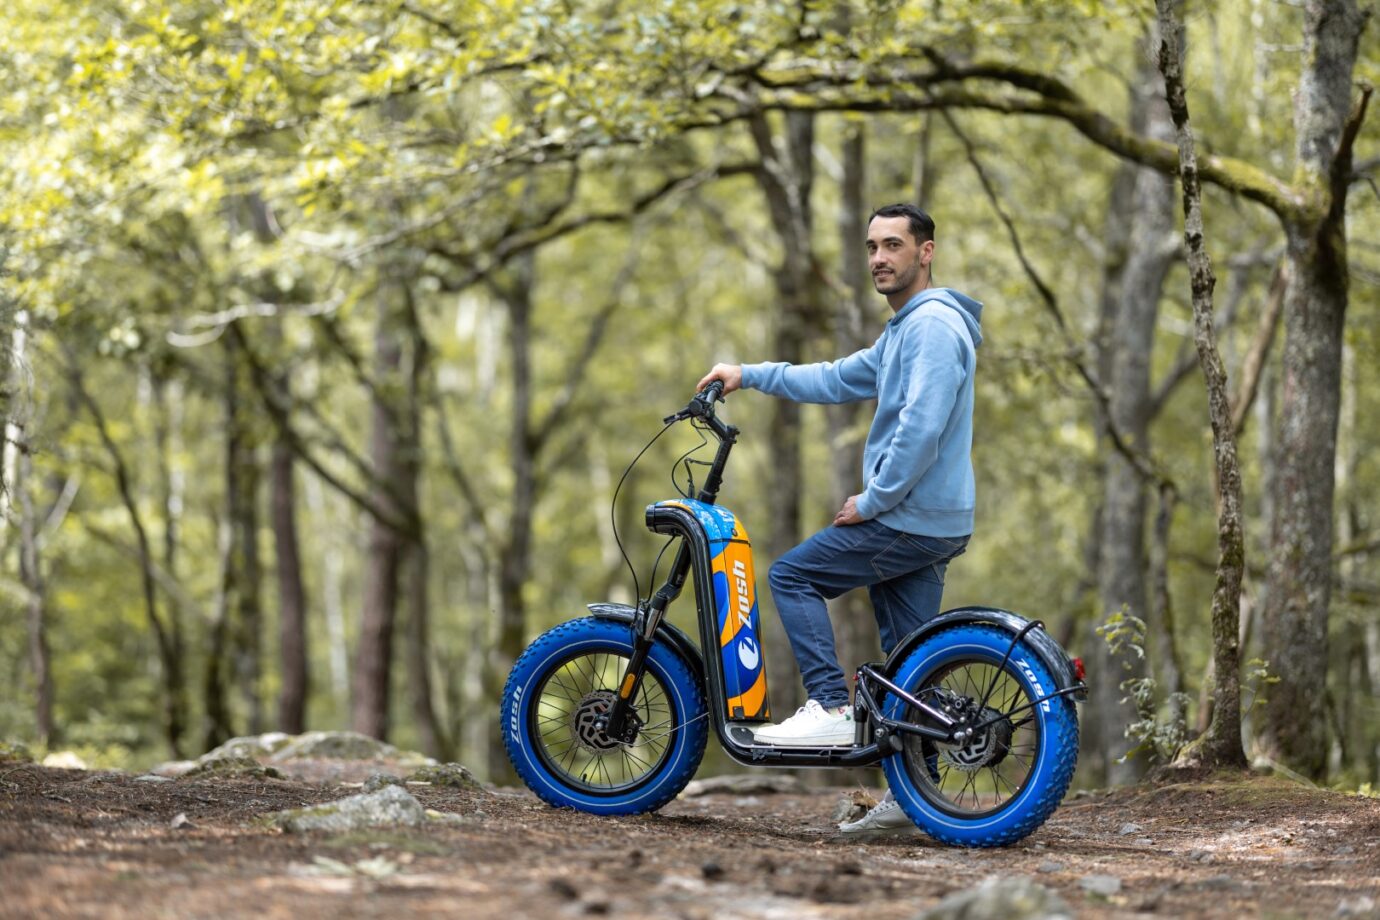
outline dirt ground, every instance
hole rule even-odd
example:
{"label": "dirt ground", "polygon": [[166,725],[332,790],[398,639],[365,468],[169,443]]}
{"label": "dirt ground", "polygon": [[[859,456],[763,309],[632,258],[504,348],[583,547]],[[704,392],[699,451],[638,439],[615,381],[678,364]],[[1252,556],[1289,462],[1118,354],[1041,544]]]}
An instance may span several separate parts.
{"label": "dirt ground", "polygon": [[[355,778],[335,765],[299,763],[291,779],[184,779],[155,783],[116,773],[0,765],[0,916],[109,918],[462,916],[471,920],[597,916],[667,918],[912,918],[945,896],[994,875],[1027,875],[1056,890],[1080,917],[1380,917],[1380,802],[1261,778],[1196,778],[1119,791],[1071,796],[1043,829],[1017,846],[989,851],[955,850],[920,836],[869,842],[838,838],[829,817],[844,790],[681,798],[656,815],[604,819],[549,808],[522,790],[461,791],[415,785],[407,787],[429,808],[464,816],[464,824],[348,834],[286,834],[253,821],[267,812],[330,800],[358,791],[338,781]],[[1119,879],[1118,893],[1094,894],[1094,875]]]}

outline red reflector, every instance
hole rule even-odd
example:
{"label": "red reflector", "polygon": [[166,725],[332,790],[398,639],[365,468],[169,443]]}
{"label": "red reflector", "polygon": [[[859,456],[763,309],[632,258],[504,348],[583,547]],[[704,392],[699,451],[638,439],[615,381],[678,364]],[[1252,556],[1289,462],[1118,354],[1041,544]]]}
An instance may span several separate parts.
{"label": "red reflector", "polygon": [[1072,659],[1074,674],[1075,678],[1080,681],[1085,680],[1085,669],[1083,660],[1079,656]]}

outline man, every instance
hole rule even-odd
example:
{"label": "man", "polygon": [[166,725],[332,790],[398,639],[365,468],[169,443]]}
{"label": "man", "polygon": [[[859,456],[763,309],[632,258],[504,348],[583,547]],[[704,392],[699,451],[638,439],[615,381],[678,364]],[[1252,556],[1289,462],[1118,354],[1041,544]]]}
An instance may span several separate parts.
{"label": "man", "polygon": [[[755,731],[759,742],[780,746],[851,746],[855,731],[844,672],[838,660],[826,602],[855,587],[868,587],[885,653],[938,612],[947,562],[964,551],[973,527],[975,488],[970,457],[977,345],[981,342],[979,316],[983,305],[954,290],[932,287],[931,267],[935,249],[933,220],[915,205],[895,204],[878,209],[869,220],[866,244],[874,286],[895,312],[872,346],[835,362],[796,366],[784,363],[715,366],[698,386],[721,380],[726,394],[742,387],[801,402],[834,403],[877,398],[878,404],[864,450],[864,490],[846,500],[830,525],[783,556],[770,569],[768,582],[802,674],[809,701],[793,717]],[[890,795],[863,819],[841,827],[846,833],[912,826]]]}

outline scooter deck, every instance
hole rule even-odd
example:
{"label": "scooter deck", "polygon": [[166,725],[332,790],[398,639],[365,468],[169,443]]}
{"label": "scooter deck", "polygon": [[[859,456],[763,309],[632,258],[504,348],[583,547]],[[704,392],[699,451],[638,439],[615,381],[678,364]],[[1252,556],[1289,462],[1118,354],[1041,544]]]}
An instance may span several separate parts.
{"label": "scooter deck", "polygon": [[766,724],[765,722],[754,722],[749,724],[731,724],[728,729],[729,734],[733,741],[742,747],[753,751],[768,752],[786,751],[791,752],[842,752],[856,749],[857,744],[839,745],[799,745],[783,746],[759,743],[755,738],[754,727]]}

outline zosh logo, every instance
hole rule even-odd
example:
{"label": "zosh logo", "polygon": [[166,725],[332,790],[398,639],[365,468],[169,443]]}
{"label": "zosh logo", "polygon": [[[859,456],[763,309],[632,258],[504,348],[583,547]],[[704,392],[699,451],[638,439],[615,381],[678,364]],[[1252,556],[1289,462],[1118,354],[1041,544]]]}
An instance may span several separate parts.
{"label": "zosh logo", "polygon": [[740,663],[750,671],[756,669],[760,661],[760,651],[752,634],[751,614],[752,604],[745,562],[742,558],[734,561],[732,569],[734,574],[737,601],[736,608],[737,619],[744,632],[739,640],[738,655]]}
{"label": "zosh logo", "polygon": [[750,628],[750,620],[751,602],[745,564],[742,558],[734,561],[733,572],[735,578],[737,597],[737,616],[741,626]]}
{"label": "zosh logo", "polygon": [[[1038,697],[1045,697],[1046,693],[1030,666],[1023,658],[1015,662],[1022,670],[1033,686]],[[1050,702],[1045,698],[1040,705],[1042,710],[1046,712],[1051,712]]]}
{"label": "zosh logo", "polygon": [[510,717],[510,733],[514,743],[520,747],[522,746],[522,741],[519,730],[519,725],[518,714],[520,707],[523,688],[519,685],[514,692],[512,713]]}
{"label": "zosh logo", "polygon": [[739,639],[738,657],[741,664],[750,671],[755,670],[760,661],[760,651],[756,643],[749,634]]}

